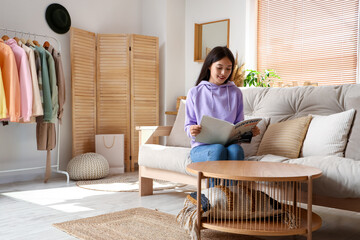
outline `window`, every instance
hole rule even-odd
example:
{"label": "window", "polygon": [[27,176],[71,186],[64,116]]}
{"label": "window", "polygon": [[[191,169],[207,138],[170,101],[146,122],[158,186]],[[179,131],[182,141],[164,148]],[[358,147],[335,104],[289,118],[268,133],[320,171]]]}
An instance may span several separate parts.
{"label": "window", "polygon": [[301,86],[306,82],[316,82],[320,85],[332,85],[352,83],[356,83],[357,71],[358,31],[359,0],[334,1],[322,0],[295,0],[291,1],[275,0],[258,0],[258,37],[257,62],[258,70],[271,69],[275,69],[285,85],[294,82]]}

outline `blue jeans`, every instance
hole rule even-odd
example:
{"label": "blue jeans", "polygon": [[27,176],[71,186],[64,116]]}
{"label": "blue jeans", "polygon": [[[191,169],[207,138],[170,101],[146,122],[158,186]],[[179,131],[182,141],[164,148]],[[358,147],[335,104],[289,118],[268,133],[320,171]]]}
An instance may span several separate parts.
{"label": "blue jeans", "polygon": [[[226,147],[224,145],[218,144],[211,144],[207,145],[203,145],[197,146],[191,149],[190,155],[192,162],[216,161],[227,160],[243,160],[244,158],[244,153],[243,149],[240,145],[236,144],[233,144]],[[214,187],[214,179],[210,179],[210,187]]]}

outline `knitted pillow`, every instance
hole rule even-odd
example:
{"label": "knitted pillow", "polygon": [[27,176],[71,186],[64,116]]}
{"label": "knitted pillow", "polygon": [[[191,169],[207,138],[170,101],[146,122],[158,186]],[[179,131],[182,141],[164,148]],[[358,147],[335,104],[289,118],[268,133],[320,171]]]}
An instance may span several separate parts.
{"label": "knitted pillow", "polygon": [[109,166],[108,162],[102,155],[95,153],[86,153],[77,156],[70,160],[67,166],[67,171],[69,175],[72,180],[93,180],[102,178],[106,177],[109,173]]}
{"label": "knitted pillow", "polygon": [[[260,131],[260,134],[252,138],[250,143],[242,143],[241,145],[244,151],[245,157],[246,158],[256,155],[261,141],[263,136],[266,131],[267,127],[269,123],[270,118],[266,117],[267,118],[263,118],[257,125]],[[245,115],[245,120],[251,119],[256,117]]]}
{"label": "knitted pillow", "polygon": [[314,115],[312,120],[309,126],[306,137],[303,144],[301,156],[305,157],[312,156],[323,156],[334,155],[338,156],[343,157],[346,145],[348,141],[348,135],[352,125],[353,120],[355,113],[355,109],[350,109],[350,110],[327,116],[320,116]]}
{"label": "knitted pillow", "polygon": [[168,137],[167,138],[167,146],[171,146],[182,147],[191,148],[191,143],[190,145],[191,140],[187,135],[187,134],[184,129],[185,121],[185,100],[180,100],[180,103],[178,113],[175,120],[173,127]]}

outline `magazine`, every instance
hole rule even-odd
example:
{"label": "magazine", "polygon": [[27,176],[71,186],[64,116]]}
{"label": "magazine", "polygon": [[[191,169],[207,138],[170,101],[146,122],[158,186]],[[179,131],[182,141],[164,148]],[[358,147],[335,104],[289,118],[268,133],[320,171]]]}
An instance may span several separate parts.
{"label": "magazine", "polygon": [[235,124],[230,123],[226,121],[215,118],[205,115],[204,115],[201,120],[200,124],[202,128],[200,133],[196,136],[195,141],[210,144],[218,144],[227,145],[237,143],[247,143],[251,142],[252,134],[251,130],[263,119],[261,118],[257,118],[245,120]]}

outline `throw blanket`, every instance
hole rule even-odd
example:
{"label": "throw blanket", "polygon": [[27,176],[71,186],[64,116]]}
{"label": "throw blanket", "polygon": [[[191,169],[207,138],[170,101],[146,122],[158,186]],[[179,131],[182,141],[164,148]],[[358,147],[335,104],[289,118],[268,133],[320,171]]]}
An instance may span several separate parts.
{"label": "throw blanket", "polygon": [[[280,217],[282,222],[286,224],[290,228],[297,228],[294,214],[281,209],[281,204],[264,193],[257,190],[252,190],[244,186],[239,188],[235,187],[218,186],[220,185],[207,189],[201,190],[201,217],[216,216],[217,219],[250,219],[271,217],[273,216]],[[199,239],[197,221],[197,192],[193,192],[187,196],[184,202],[184,207],[177,215],[177,221],[190,235],[192,240],[196,240]]]}

